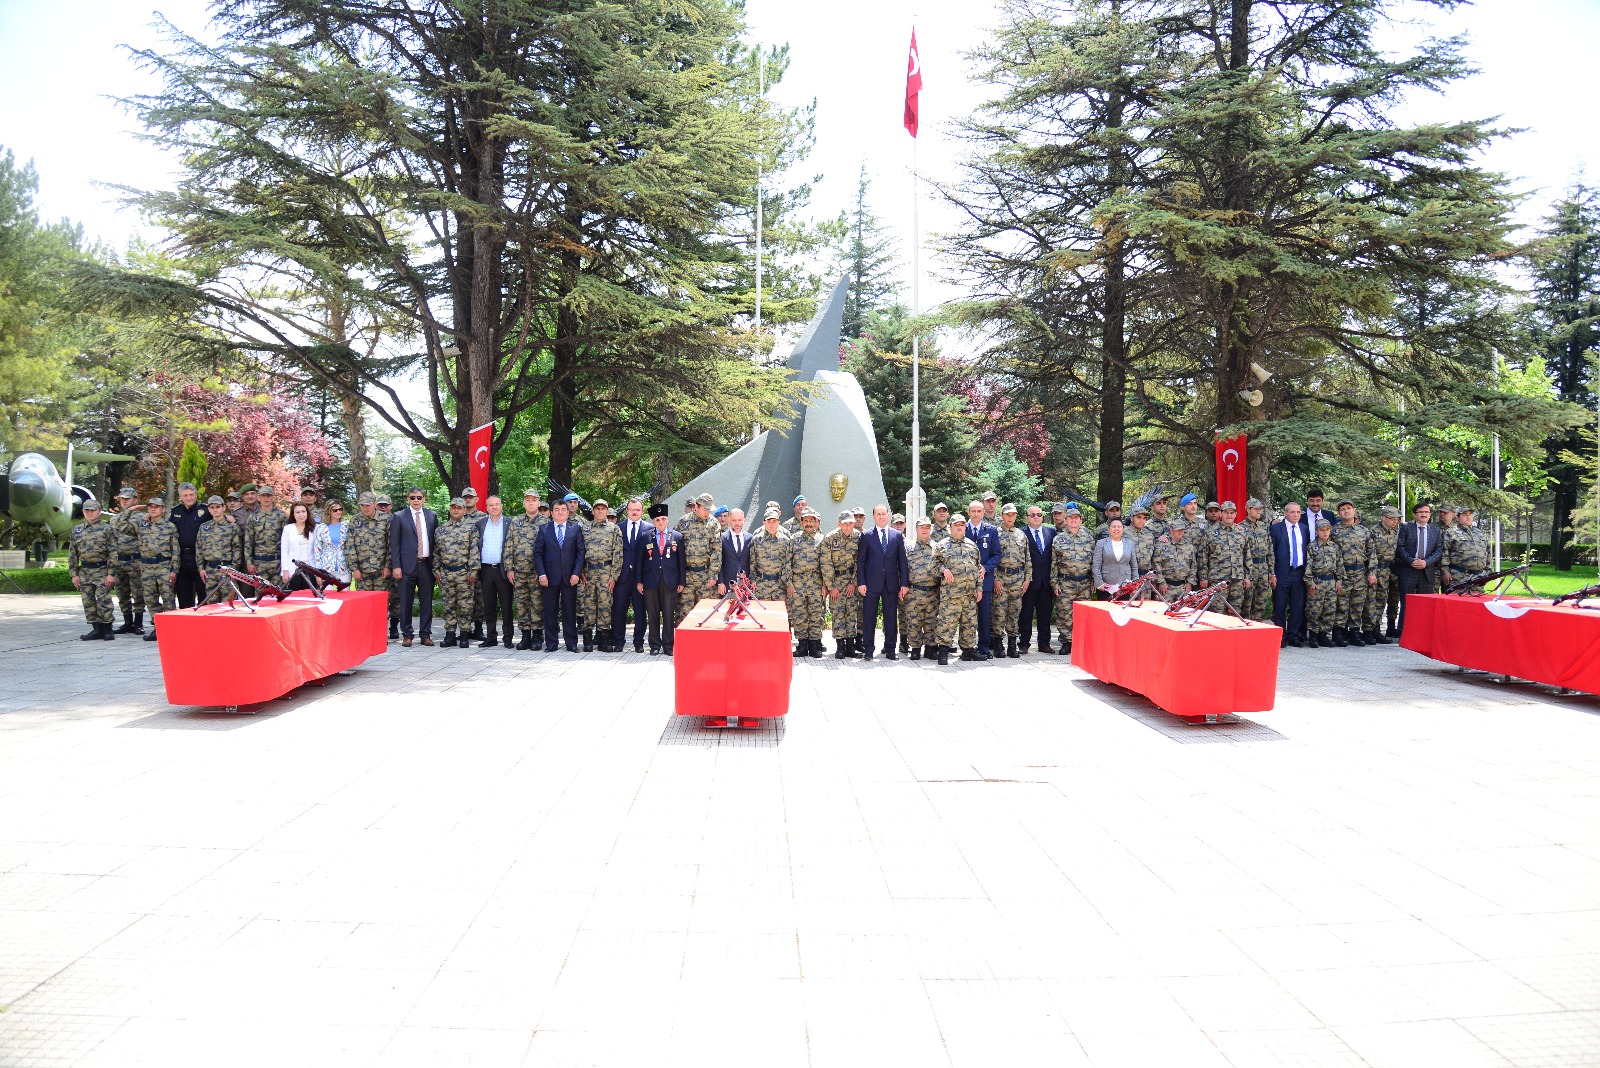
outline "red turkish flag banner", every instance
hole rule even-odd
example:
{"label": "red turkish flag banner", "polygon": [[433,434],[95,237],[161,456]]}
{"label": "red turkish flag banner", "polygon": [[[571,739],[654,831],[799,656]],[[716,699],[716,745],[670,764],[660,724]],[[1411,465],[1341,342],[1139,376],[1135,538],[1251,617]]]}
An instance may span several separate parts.
{"label": "red turkish flag banner", "polygon": [[486,512],[486,503],[489,493],[489,475],[492,459],[492,443],[493,423],[471,429],[469,436],[469,482],[477,494],[477,511]]}
{"label": "red turkish flag banner", "polygon": [[1215,443],[1217,502],[1233,501],[1237,509],[1236,519],[1244,517],[1247,496],[1247,436],[1242,434],[1230,439],[1218,439]]}
{"label": "red turkish flag banner", "polygon": [[922,77],[919,52],[914,28],[913,28],[908,58],[903,125],[913,138],[917,137],[919,125],[919,107],[918,98],[922,84]]}

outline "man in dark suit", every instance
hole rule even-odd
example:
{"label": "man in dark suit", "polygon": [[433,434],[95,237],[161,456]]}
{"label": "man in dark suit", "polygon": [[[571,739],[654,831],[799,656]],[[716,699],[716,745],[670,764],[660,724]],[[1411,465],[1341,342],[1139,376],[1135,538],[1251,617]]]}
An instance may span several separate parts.
{"label": "man in dark suit", "polygon": [[1430,593],[1438,590],[1438,571],[1443,549],[1443,539],[1440,530],[1431,525],[1432,506],[1420,502],[1414,509],[1414,521],[1401,524],[1397,538],[1395,556],[1390,566],[1397,576],[1401,600],[1397,633],[1403,636],[1406,613],[1406,595],[1412,593]]}
{"label": "man in dark suit", "polygon": [[1274,571],[1268,580],[1274,592],[1273,623],[1284,631],[1281,644],[1302,647],[1306,596],[1305,573],[1310,538],[1298,503],[1290,502],[1284,507],[1284,517],[1269,526]]}
{"label": "man in dark suit", "polygon": [[540,529],[535,544],[534,561],[543,597],[545,652],[554,652],[557,647],[558,626],[568,652],[577,652],[576,589],[581,577],[585,555],[583,534],[580,524],[568,520],[567,503],[563,501],[553,505],[551,522]]}
{"label": "man in dark suit", "polygon": [[635,497],[627,502],[624,516],[619,523],[623,541],[622,567],[614,587],[612,617],[613,647],[619,652],[623,650],[626,638],[626,619],[630,606],[634,616],[633,643],[636,652],[642,652],[646,625],[645,597],[638,587],[638,567],[645,543],[654,532],[653,526],[644,518],[642,501]]}
{"label": "man in dark suit", "polygon": [[678,594],[682,592],[685,579],[685,569],[682,548],[682,535],[668,528],[669,507],[663,503],[652,506],[651,512],[653,527],[645,537],[638,563],[637,591],[644,596],[651,655],[658,655],[664,647],[667,654],[672,656]]}
{"label": "man in dark suit", "polygon": [[722,534],[719,572],[717,578],[717,590],[719,595],[725,595],[728,588],[735,584],[741,574],[748,574],[751,536],[744,531],[744,512],[739,509],[730,509],[729,514],[729,529]]}
{"label": "man in dark suit", "polygon": [[870,661],[874,656],[876,621],[880,608],[883,614],[884,656],[885,660],[897,660],[897,625],[899,604],[909,590],[909,571],[903,535],[889,524],[890,514],[887,505],[879,503],[873,510],[874,525],[861,536],[858,544],[856,574],[859,594],[864,597],[862,632],[864,636],[863,659]]}
{"label": "man in dark suit", "polygon": [[1053,592],[1050,581],[1051,548],[1056,532],[1056,527],[1043,523],[1043,511],[1039,505],[1028,507],[1024,532],[1028,548],[1030,583],[1022,596],[1018,631],[1021,639],[1020,648],[1022,653],[1028,653],[1030,637],[1037,631],[1039,652],[1047,654],[1053,652],[1049,642],[1049,633],[1053,610]]}
{"label": "man in dark suit", "polygon": [[497,645],[497,620],[503,616],[505,648],[514,647],[514,597],[506,563],[511,521],[503,515],[503,505],[500,497],[492,495],[486,499],[486,513],[475,521],[481,549],[481,564],[478,584],[483,596],[487,635],[478,648],[491,648]]}
{"label": "man in dark suit", "polygon": [[991,609],[993,598],[993,584],[1002,553],[997,528],[984,521],[985,509],[981,501],[972,501],[967,510],[966,538],[978,546],[980,563],[983,569],[982,596],[978,603],[978,641],[976,656],[979,661],[993,659]]}
{"label": "man in dark suit", "polygon": [[1322,490],[1314,488],[1307,492],[1303,519],[1314,538],[1316,528],[1319,520],[1326,519],[1335,530],[1340,524],[1340,519],[1334,512],[1323,507],[1324,495]]}
{"label": "man in dark suit", "polygon": [[436,542],[437,518],[433,511],[424,507],[425,496],[422,488],[413,486],[407,492],[407,506],[392,513],[390,528],[390,560],[393,566],[392,577],[401,583],[399,596],[402,646],[409,647],[413,642],[411,609],[413,596],[421,595],[419,626],[422,646],[431,646],[432,601],[435,582],[432,557]]}

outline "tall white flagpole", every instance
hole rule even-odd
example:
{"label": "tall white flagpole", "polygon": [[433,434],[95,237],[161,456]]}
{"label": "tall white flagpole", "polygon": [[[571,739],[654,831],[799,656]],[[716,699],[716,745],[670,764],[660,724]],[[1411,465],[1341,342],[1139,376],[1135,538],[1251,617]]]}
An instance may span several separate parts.
{"label": "tall white flagpole", "polygon": [[[758,172],[756,188],[755,235],[755,328],[758,335],[762,327],[763,269],[763,204],[762,189],[764,177],[764,161],[758,136]],[[758,123],[764,114],[764,50],[758,43]]]}
{"label": "tall white flagpole", "polygon": [[[917,518],[926,514],[926,494],[921,485],[920,470],[920,337],[914,325],[912,334],[913,362],[913,415],[911,431],[911,486],[907,493],[905,514],[909,525],[907,529],[914,532]],[[921,233],[920,228],[920,178],[918,148],[920,125],[918,120],[918,132],[912,134],[913,220],[912,271],[912,313],[914,321],[921,311],[920,290],[921,281],[920,258]],[[920,46],[914,51],[915,72],[918,77],[918,110],[920,114]]]}

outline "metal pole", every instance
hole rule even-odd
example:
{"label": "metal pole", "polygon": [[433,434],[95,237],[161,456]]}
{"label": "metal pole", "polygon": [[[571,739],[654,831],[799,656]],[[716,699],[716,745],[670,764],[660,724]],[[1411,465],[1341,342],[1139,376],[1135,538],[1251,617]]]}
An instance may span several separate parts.
{"label": "metal pole", "polygon": [[[913,374],[913,415],[911,431],[911,485],[906,498],[906,517],[913,531],[918,516],[926,515],[926,495],[921,485],[920,472],[920,338],[914,325],[912,338]],[[921,283],[920,254],[921,235],[920,226],[920,176],[918,154],[918,137],[912,136],[913,153],[912,166],[913,185],[912,310],[914,321],[921,311],[920,288]]]}
{"label": "metal pole", "polygon": [[[1406,478],[1403,469],[1399,472],[1398,480],[1399,508],[1403,522],[1405,516],[1409,514],[1407,496]],[[1400,431],[1400,447],[1402,452],[1406,451],[1405,431],[1402,424]],[[1400,411],[1403,417],[1405,410],[1405,399],[1400,397]]]}
{"label": "metal pole", "polygon": [[757,153],[758,171],[756,187],[755,238],[755,329],[758,335],[762,327],[763,274],[763,233],[764,229],[762,188],[764,176],[764,162],[760,142],[760,120],[764,119],[764,50],[758,44],[758,136]]}
{"label": "metal pole", "polygon": [[[1501,489],[1500,452],[1500,436],[1497,432],[1493,437],[1492,458],[1492,485],[1497,490]],[[1498,571],[1502,569],[1501,522],[1497,512],[1494,522],[1494,559],[1493,570]]]}

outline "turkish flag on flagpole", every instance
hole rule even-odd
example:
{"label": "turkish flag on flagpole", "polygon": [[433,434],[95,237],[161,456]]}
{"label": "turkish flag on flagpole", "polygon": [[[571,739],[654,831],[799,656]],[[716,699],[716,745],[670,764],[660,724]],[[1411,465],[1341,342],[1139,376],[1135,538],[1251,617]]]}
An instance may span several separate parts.
{"label": "turkish flag on flagpole", "polygon": [[917,44],[915,29],[913,28],[908,58],[904,111],[904,126],[914,139],[918,134],[919,116],[918,97],[922,84],[920,57]]}
{"label": "turkish flag on flagpole", "polygon": [[1219,504],[1228,501],[1234,502],[1237,510],[1236,517],[1243,517],[1245,510],[1245,502],[1248,496],[1247,487],[1247,436],[1241,434],[1231,439],[1218,439],[1215,443],[1217,499]]}
{"label": "turkish flag on flagpole", "polygon": [[477,493],[477,511],[486,512],[486,502],[489,495],[489,473],[492,460],[492,441],[493,423],[480,426],[472,429],[469,435],[470,474],[469,483]]}

